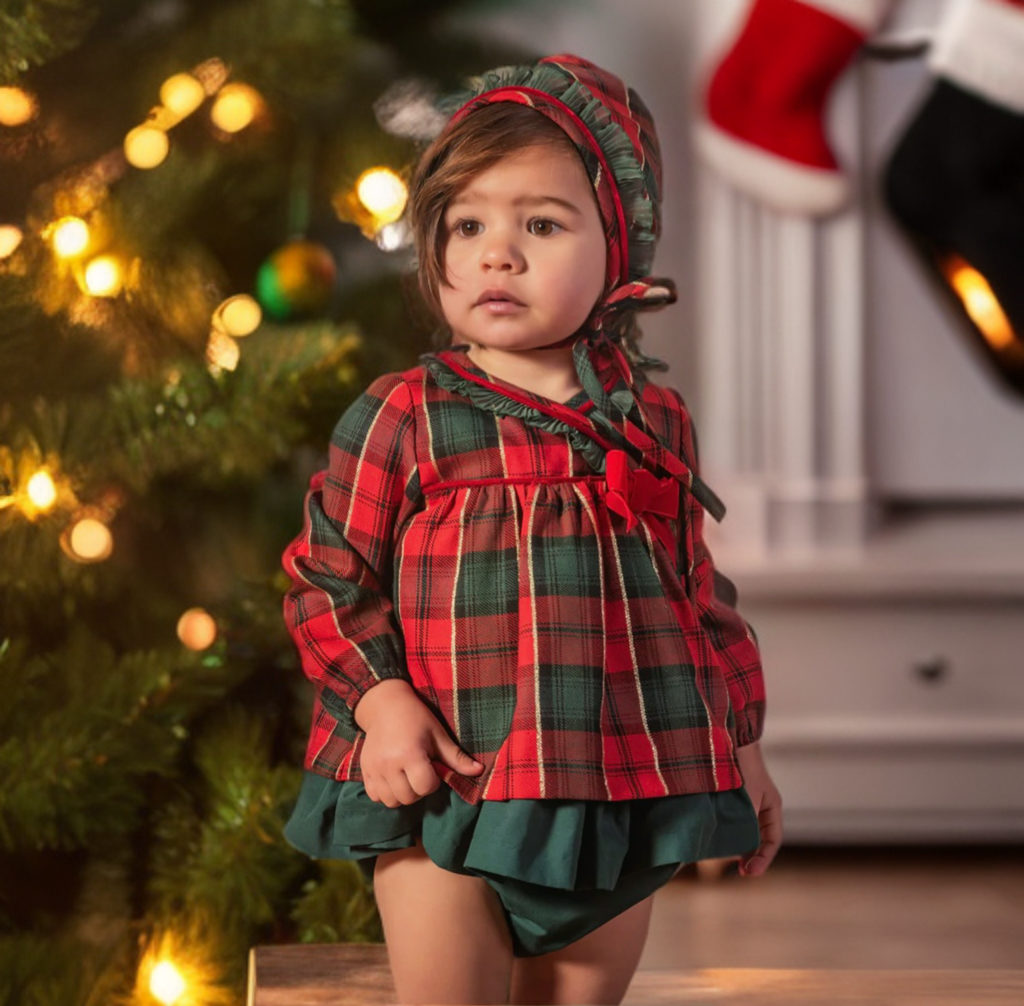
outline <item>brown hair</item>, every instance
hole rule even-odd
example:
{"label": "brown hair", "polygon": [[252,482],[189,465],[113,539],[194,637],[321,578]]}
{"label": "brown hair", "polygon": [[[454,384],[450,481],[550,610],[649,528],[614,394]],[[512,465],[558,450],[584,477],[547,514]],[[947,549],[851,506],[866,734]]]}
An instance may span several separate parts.
{"label": "brown hair", "polygon": [[541,113],[527,106],[511,102],[495,102],[474,110],[441,136],[424,152],[414,173],[410,188],[410,213],[418,262],[418,276],[420,292],[434,316],[443,321],[438,289],[446,283],[444,258],[447,239],[444,217],[449,202],[473,177],[493,166],[506,157],[537,145],[560,147],[571,153],[585,167],[573,143],[561,128]]}

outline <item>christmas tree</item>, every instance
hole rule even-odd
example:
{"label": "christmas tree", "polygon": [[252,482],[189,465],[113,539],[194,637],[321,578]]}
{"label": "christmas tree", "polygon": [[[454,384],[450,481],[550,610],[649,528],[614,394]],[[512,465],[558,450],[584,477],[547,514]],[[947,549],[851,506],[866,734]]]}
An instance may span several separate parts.
{"label": "christmas tree", "polygon": [[468,0],[23,0],[0,7],[0,684],[0,1003],[22,1006],[241,1002],[248,949],[254,943],[381,939],[372,893],[353,863],[311,862],[287,846],[280,833],[298,791],[311,695],[281,621],[280,551],[301,525],[301,501],[310,473],[323,464],[331,427],[347,405],[376,374],[409,366],[429,344],[427,324],[408,307],[409,236],[401,214],[416,143],[381,129],[374,104],[414,79],[444,89],[485,67],[524,58],[458,28]]}

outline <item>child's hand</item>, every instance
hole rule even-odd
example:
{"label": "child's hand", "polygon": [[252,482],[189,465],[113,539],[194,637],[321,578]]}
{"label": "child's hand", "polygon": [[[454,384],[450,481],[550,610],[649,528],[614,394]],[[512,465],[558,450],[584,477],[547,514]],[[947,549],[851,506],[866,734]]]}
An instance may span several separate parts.
{"label": "child's hand", "polygon": [[757,849],[741,858],[738,872],[743,876],[757,876],[765,872],[777,853],[782,841],[782,802],[780,793],[769,775],[758,742],[735,749],[745,787],[758,814],[762,844]]}
{"label": "child's hand", "polygon": [[477,775],[485,768],[458,747],[443,726],[420,699],[410,684],[402,679],[389,679],[374,686],[360,700],[355,709],[356,722],[367,733],[361,756],[361,767],[365,789],[370,799],[392,808],[413,803],[440,787],[440,779],[431,763],[433,758],[466,777]]}

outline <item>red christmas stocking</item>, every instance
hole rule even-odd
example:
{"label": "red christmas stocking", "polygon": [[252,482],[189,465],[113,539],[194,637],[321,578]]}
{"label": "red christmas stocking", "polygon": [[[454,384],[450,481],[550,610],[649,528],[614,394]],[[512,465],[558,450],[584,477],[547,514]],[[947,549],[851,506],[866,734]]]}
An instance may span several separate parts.
{"label": "red christmas stocking", "polygon": [[702,112],[697,131],[698,149],[707,162],[739,189],[783,212],[822,216],[841,208],[850,189],[825,135],[824,118],[827,100],[836,81],[864,41],[881,24],[892,0],[754,0],[740,33],[712,71],[702,95]]}
{"label": "red christmas stocking", "polygon": [[1024,0],[957,0],[944,14],[929,54],[929,66],[937,79],[898,140],[883,174],[886,205],[939,285],[967,322],[965,330],[1011,388],[1024,395]]}

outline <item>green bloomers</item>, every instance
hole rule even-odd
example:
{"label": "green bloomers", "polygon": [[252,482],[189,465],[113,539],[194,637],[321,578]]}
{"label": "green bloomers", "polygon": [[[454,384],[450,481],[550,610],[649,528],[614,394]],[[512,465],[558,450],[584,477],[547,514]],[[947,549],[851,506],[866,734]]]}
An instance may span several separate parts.
{"label": "green bloomers", "polygon": [[434,864],[455,873],[479,876],[495,890],[503,906],[516,957],[536,956],[557,950],[583,937],[664,886],[684,864],[703,859],[738,856],[756,849],[760,841],[757,815],[745,789],[625,801],[526,800],[486,801],[471,806],[446,785],[411,805],[390,808],[369,798],[361,781],[341,782],[307,772],[285,835],[291,845],[315,859],[355,859],[371,881],[377,854],[412,847],[419,841]]}

